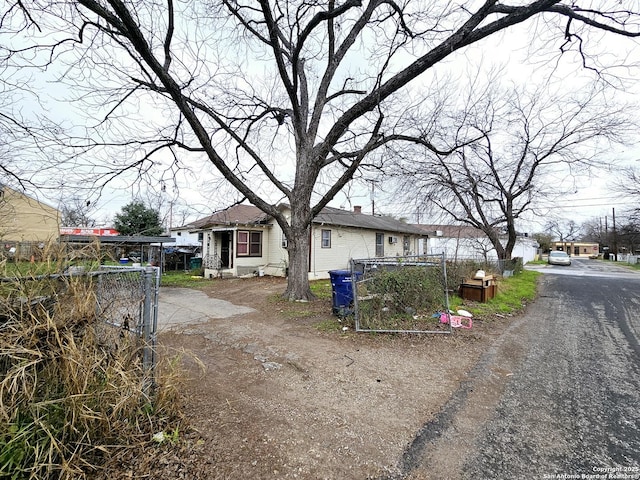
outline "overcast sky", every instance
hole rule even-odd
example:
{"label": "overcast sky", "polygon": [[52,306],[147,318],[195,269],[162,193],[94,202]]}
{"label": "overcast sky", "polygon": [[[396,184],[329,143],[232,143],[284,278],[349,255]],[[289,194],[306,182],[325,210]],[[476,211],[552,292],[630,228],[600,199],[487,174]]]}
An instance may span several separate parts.
{"label": "overcast sky", "polygon": [[[448,74],[462,80],[465,76],[489,76],[491,72],[500,71],[499,79],[505,84],[523,84],[548,83],[559,91],[574,91],[594,78],[593,72],[584,69],[576,56],[564,55],[558,63],[557,50],[562,39],[558,37],[542,51],[540,44],[547,42],[547,37],[531,43],[529,35],[524,35],[521,26],[513,30],[501,33],[481,43],[472,46],[437,66],[435,74],[444,79]],[[97,208],[93,215],[102,223],[108,223],[115,213],[136,197],[144,199],[160,195],[165,199],[165,207],[173,205],[173,226],[185,218],[180,212],[188,207],[190,214],[186,220],[192,220],[227,206],[241,197],[229,187],[220,187],[219,176],[205,161],[201,168],[179,173],[176,178],[178,190],[167,181],[163,192],[161,180],[139,185],[133,176],[115,180],[105,187],[96,202]],[[624,181],[614,167],[613,171],[602,171],[596,177],[579,179],[575,194],[564,203],[550,205],[540,202],[537,208],[547,210],[549,214],[580,221],[611,214],[612,207],[620,214],[631,204],[630,200],[611,193],[611,184]],[[399,208],[394,196],[382,189],[355,183],[335,197],[331,206],[349,208],[359,204],[369,214],[374,200],[377,213],[385,213],[415,221],[415,212],[406,207]],[[69,125],[76,124],[78,116],[74,116],[74,105],[65,106],[64,102],[68,92],[54,81],[56,72],[51,69],[42,77],[33,79],[39,90],[39,105],[44,105],[57,120]],[[631,50],[631,43],[612,38],[605,41],[597,34],[589,38],[590,43],[584,46],[592,51],[611,52],[624,56],[631,54],[627,61],[638,61],[637,54]],[[630,144],[613,148],[604,161],[612,164],[615,160],[632,165],[640,156],[640,149],[631,144],[639,139],[630,139]],[[634,82],[626,81],[624,94],[619,89],[618,96],[630,102],[636,102],[640,89]],[[542,229],[544,217],[532,216],[523,229],[535,231]],[[636,73],[626,68],[609,71],[613,78],[632,78]],[[49,202],[55,205],[59,200],[59,193],[44,192]],[[435,73],[431,71],[424,79]],[[272,201],[281,200],[275,196]]]}

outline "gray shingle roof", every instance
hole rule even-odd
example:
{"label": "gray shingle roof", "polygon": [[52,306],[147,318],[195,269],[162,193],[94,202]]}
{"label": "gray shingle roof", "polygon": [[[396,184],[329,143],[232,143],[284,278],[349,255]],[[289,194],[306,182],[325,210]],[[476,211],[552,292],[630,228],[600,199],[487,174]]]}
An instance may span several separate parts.
{"label": "gray shingle roof", "polygon": [[346,226],[380,231],[422,235],[426,233],[412,225],[388,216],[369,215],[330,207],[325,207],[321,212],[314,220],[314,223],[319,224]]}
{"label": "gray shingle roof", "polygon": [[[426,233],[415,226],[387,216],[377,215],[371,215],[329,207],[325,207],[313,222],[316,224],[342,226],[406,234],[422,235]],[[200,229],[218,225],[236,225],[265,224],[271,217],[254,206],[241,204],[234,206],[193,222],[186,226],[195,229]]]}
{"label": "gray shingle roof", "polygon": [[265,223],[269,220],[269,216],[253,205],[248,205],[240,204],[228,208],[215,213],[211,215],[195,221],[186,226],[195,229],[205,228],[216,225],[244,225]]}

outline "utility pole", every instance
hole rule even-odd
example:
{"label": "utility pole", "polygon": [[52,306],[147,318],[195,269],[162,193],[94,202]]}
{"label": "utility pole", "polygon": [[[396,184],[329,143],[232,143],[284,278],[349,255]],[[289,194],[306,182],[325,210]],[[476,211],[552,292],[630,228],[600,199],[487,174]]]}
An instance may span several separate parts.
{"label": "utility pole", "polygon": [[374,197],[375,193],[374,187],[375,189],[375,183],[372,179],[371,182],[371,194],[370,194],[372,209],[372,216],[375,215],[375,201]]}
{"label": "utility pole", "polygon": [[616,226],[615,215],[615,208],[612,208],[612,213],[613,231],[612,229],[613,235],[613,243],[614,255],[614,259],[617,263],[618,259],[617,236]]}

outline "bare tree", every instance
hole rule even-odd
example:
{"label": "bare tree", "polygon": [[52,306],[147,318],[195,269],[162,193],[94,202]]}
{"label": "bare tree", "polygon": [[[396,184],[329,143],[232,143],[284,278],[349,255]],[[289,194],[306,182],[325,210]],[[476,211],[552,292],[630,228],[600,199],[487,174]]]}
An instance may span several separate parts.
{"label": "bare tree", "polygon": [[606,220],[603,223],[603,217],[593,218],[582,223],[581,228],[582,234],[582,240],[592,242],[596,242],[602,245],[607,245],[610,241],[610,234]]}
{"label": "bare tree", "polygon": [[[70,65],[62,79],[75,82],[87,110],[102,116],[89,137],[73,139],[78,160],[90,157],[103,163],[85,166],[106,181],[128,170],[143,175],[152,173],[163,150],[167,168],[181,168],[184,154],[208,160],[245,198],[278,221],[288,239],[289,270],[288,299],[311,298],[308,280],[309,229],[313,218],[346,186],[370,154],[389,142],[419,141],[432,151],[446,153],[459,145],[438,148],[406,119],[405,113],[434,93],[416,80],[458,51],[506,29],[545,15],[537,28],[558,32],[562,52],[570,47],[584,55],[589,29],[629,37],[638,37],[638,13],[611,0],[609,9],[581,8],[576,1],[534,0],[511,5],[494,0],[457,2],[372,0],[316,1],[224,0],[220,3],[200,2],[127,2],[120,0],[94,0],[60,1],[34,0],[9,3],[2,19],[4,31],[26,33],[25,41],[39,40],[38,44],[9,48],[4,55],[29,57],[31,63],[65,61]],[[123,154],[99,157],[97,146],[109,147],[120,144]],[[290,217],[277,206],[283,200],[291,206]],[[48,47],[49,55],[37,55],[43,47]],[[88,101],[94,101],[93,110],[86,107]],[[140,120],[132,130],[132,118]],[[107,139],[106,130],[116,133]]]}
{"label": "bare tree", "polygon": [[538,244],[541,251],[545,253],[551,250],[551,245],[554,239],[554,235],[548,232],[539,232],[533,234],[533,237]]}
{"label": "bare tree", "polygon": [[[413,189],[403,189],[420,198],[430,209],[445,212],[447,217],[482,230],[488,236],[500,259],[510,259],[517,239],[517,223],[524,213],[533,210],[536,201],[556,198],[572,189],[571,175],[575,173],[585,174],[598,163],[598,156],[614,141],[620,141],[629,127],[623,109],[603,105],[596,93],[587,96],[559,99],[537,91],[526,95],[516,90],[510,95],[493,95],[505,99],[498,100],[487,97],[481,102],[473,102],[466,110],[460,124],[467,124],[466,129],[458,128],[455,134],[477,135],[477,140],[446,155],[426,152],[423,160],[412,157],[402,167],[401,174],[408,177]],[[506,242],[502,239],[506,233]]]}
{"label": "bare tree", "polygon": [[[620,168],[616,172],[616,181],[609,186],[614,191],[624,196],[624,198],[640,200],[640,168],[633,166],[628,166]],[[631,222],[640,222],[640,207],[634,207],[636,206],[624,209]]]}
{"label": "bare tree", "polygon": [[546,223],[545,230],[551,233],[553,237],[561,242],[573,242],[578,240],[582,235],[582,228],[573,220],[562,219],[564,220],[555,219]]}
{"label": "bare tree", "polygon": [[95,210],[95,205],[89,200],[84,199],[77,196],[72,196],[71,198],[63,200],[60,207],[61,215],[61,226],[72,227],[93,227],[96,225],[96,221],[92,216]]}
{"label": "bare tree", "polygon": [[637,255],[640,251],[640,225],[635,221],[630,221],[627,223],[622,224],[617,233],[617,244],[619,249],[626,253],[633,255]]}

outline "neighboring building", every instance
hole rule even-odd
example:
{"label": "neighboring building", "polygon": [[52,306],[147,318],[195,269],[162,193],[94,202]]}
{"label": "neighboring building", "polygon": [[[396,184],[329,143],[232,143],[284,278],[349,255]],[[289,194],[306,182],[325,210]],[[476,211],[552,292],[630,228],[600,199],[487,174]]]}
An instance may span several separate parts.
{"label": "neighboring building", "polygon": [[61,211],[5,185],[0,184],[0,238],[4,242],[44,242],[58,239]]}
{"label": "neighboring building", "polygon": [[564,251],[568,254],[574,256],[584,256],[582,257],[597,256],[599,253],[599,243],[595,242],[587,242],[565,241],[551,242],[551,250],[557,250]]}
{"label": "neighboring building", "polygon": [[169,235],[175,239],[175,247],[201,248],[202,244],[203,232],[193,231],[194,228],[197,228],[194,221],[194,224],[188,224],[184,226],[171,228]]}
{"label": "neighboring building", "polygon": [[[466,225],[416,225],[429,235],[424,247],[424,253],[428,254],[445,253],[448,259],[476,259],[492,261],[497,259],[497,253],[489,239],[483,231],[474,227]],[[511,257],[520,257],[526,263],[535,259],[537,254],[538,244],[535,240],[526,236],[518,236]],[[506,235],[504,240],[506,244]]]}
{"label": "neighboring building", "polygon": [[203,232],[194,231],[195,226],[191,223],[181,227],[171,227],[169,235],[176,240],[173,245],[164,249],[166,268],[176,270],[181,269],[194,269],[199,268],[202,264],[202,244]]}
{"label": "neighboring building", "polygon": [[[275,219],[251,205],[236,205],[190,224],[191,232],[198,232],[203,234],[203,263],[205,276],[231,275],[238,276],[263,273],[268,275],[283,276],[287,274],[288,264],[287,240]],[[309,279],[328,278],[330,270],[349,268],[350,259],[417,254],[423,233],[416,227],[390,217],[363,214],[358,206],[352,211],[327,207],[312,221]],[[289,206],[280,206],[286,217],[290,215]]]}

